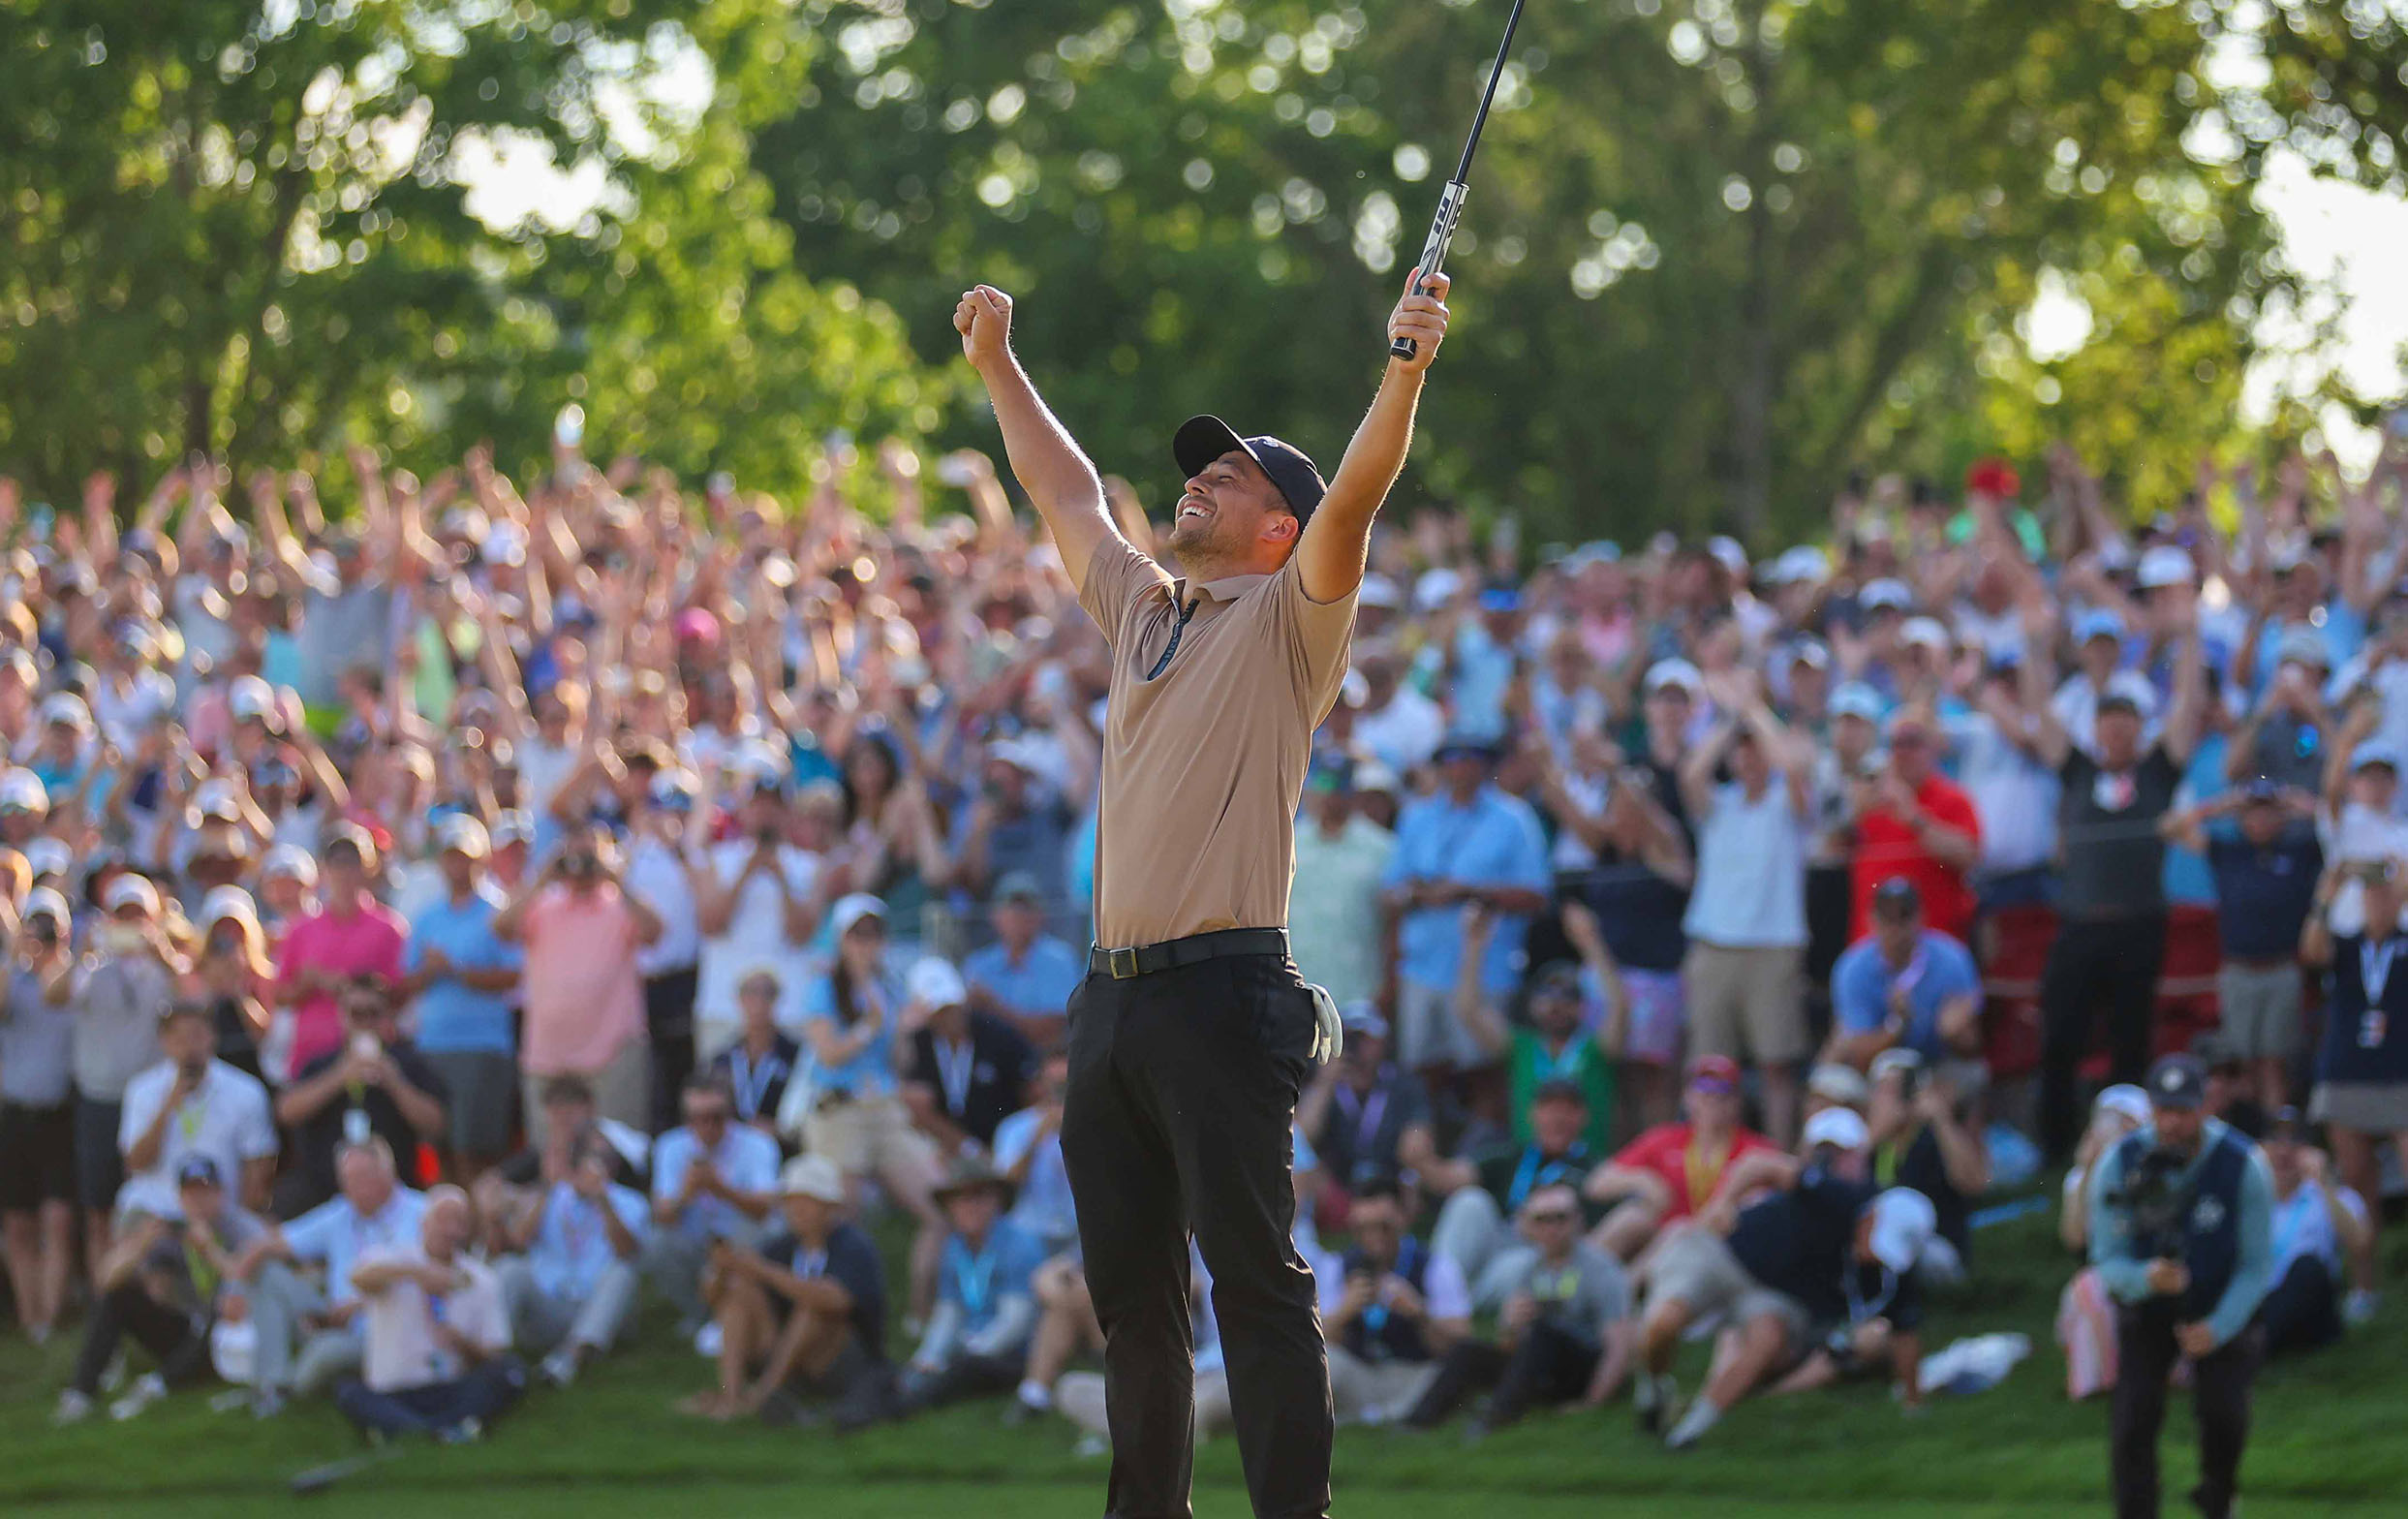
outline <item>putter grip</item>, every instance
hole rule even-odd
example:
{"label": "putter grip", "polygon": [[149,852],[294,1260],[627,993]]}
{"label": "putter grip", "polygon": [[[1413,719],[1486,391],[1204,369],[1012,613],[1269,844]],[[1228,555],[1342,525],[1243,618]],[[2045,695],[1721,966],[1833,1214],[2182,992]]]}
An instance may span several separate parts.
{"label": "putter grip", "polygon": [[[1411,294],[1423,294],[1431,277],[1440,273],[1467,193],[1467,184],[1459,180],[1451,180],[1446,185],[1417,264],[1418,272]],[[1391,353],[1393,357],[1410,359],[1417,352],[1417,344],[1410,338],[1398,338],[1392,342]]]}

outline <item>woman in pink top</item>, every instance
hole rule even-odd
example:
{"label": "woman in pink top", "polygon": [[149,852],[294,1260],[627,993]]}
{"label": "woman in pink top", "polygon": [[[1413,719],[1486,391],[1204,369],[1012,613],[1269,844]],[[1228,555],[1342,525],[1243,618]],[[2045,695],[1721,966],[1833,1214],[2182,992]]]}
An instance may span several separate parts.
{"label": "woman in pink top", "polygon": [[607,833],[598,829],[571,835],[542,870],[532,875],[491,923],[495,935],[523,945],[523,1023],[520,1064],[530,1139],[540,1143],[543,1109],[539,1093],[544,1078],[571,1072],[591,1080],[601,1114],[640,1129],[649,1121],[649,1056],[636,950],[661,936],[661,918],[620,884],[617,849]]}
{"label": "woman in pink top", "polygon": [[295,1070],[341,1046],[346,1031],[338,994],[353,978],[366,974],[393,983],[402,977],[406,929],[401,918],[374,898],[368,884],[376,871],[377,848],[363,829],[340,828],[323,852],[321,906],[291,923],[278,949],[276,998],[293,1010],[293,1029],[289,1070]]}

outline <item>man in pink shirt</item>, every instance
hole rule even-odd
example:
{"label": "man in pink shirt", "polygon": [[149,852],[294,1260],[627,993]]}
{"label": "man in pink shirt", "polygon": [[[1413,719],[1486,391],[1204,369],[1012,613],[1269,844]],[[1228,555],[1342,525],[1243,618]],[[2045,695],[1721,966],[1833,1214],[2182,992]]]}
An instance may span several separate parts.
{"label": "man in pink shirt", "polygon": [[322,906],[290,923],[279,947],[276,982],[277,1001],[293,1009],[294,1020],[289,1070],[296,1070],[340,1047],[346,1036],[339,994],[356,976],[370,975],[391,983],[401,979],[406,930],[403,919],[374,898],[368,884],[376,872],[377,849],[365,831],[349,825],[337,830],[322,853]]}
{"label": "man in pink shirt", "polygon": [[539,1093],[546,1078],[571,1072],[591,1081],[602,1115],[639,1129],[648,1125],[649,1113],[649,1056],[636,950],[660,937],[663,923],[651,910],[621,886],[617,850],[606,831],[572,833],[543,869],[532,875],[491,923],[494,934],[524,946],[522,1032],[520,1064],[530,1141],[541,1143],[544,1115]]}

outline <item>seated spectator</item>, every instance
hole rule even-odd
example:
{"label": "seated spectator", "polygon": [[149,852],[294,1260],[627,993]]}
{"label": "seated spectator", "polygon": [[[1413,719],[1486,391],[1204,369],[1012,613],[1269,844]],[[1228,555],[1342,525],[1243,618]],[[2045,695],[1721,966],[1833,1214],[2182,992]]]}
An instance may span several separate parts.
{"label": "seated spectator", "polygon": [[330,1198],[336,1191],[335,1157],[342,1144],[381,1138],[398,1159],[409,1157],[412,1171],[420,1142],[437,1143],[448,1135],[448,1089],[433,1065],[400,1030],[389,985],[362,976],[340,996],[350,1036],[347,1044],[305,1063],[275,1101],[276,1119],[295,1135],[293,1163],[277,1186],[278,1216],[292,1219]]}
{"label": "seated spectator", "polygon": [[1469,1285],[1472,1307],[1487,1312],[1498,1307],[1527,1274],[1536,1244],[1518,1237],[1512,1223],[1535,1191],[1559,1186],[1579,1189],[1598,1160],[1584,1136],[1589,1128],[1586,1095],[1576,1082],[1558,1078],[1541,1087],[1532,1112],[1532,1137],[1526,1143],[1493,1146],[1475,1158],[1436,1162],[1421,1178],[1431,1193],[1445,1196],[1433,1235],[1433,1251],[1450,1259]]}
{"label": "seated spectator", "polygon": [[[271,1227],[237,1262],[236,1277],[245,1282],[255,1338],[252,1408],[259,1417],[274,1416],[291,1396],[311,1396],[360,1371],[363,1352],[359,1299],[352,1281],[352,1270],[365,1252],[379,1248],[405,1248],[417,1238],[424,1196],[398,1184],[393,1155],[382,1139],[344,1143],[335,1160],[340,1189],[337,1196],[280,1227]],[[318,1268],[317,1280],[304,1279],[295,1268]]]}
{"label": "seated spectator", "polygon": [[[1741,1338],[1738,1347],[1665,1436],[1672,1449],[1693,1445],[1726,1411],[1766,1377],[1806,1354],[1815,1322],[1842,1319],[1847,1308],[1842,1275],[1866,1249],[1861,1223],[1875,1195],[1873,1184],[1861,1179],[1862,1152],[1870,1138],[1862,1120],[1842,1108],[1821,1112],[1804,1133],[1804,1158],[1762,1149],[1740,1162],[1716,1201],[1690,1225],[1667,1237],[1645,1270],[1641,1380],[1635,1389],[1642,1428],[1652,1431],[1664,1419],[1675,1395],[1668,1366],[1683,1331],[1696,1320],[1724,1316]],[[1882,1260],[1903,1278],[1914,1260]],[[1769,1186],[1772,1191],[1742,1207],[1739,1201]]]}
{"label": "seated spectator", "polygon": [[146,1212],[132,1223],[96,1273],[100,1286],[70,1387],[62,1392],[52,1418],[55,1425],[77,1423],[94,1411],[103,1378],[127,1336],[134,1338],[155,1361],[108,1410],[113,1419],[129,1419],[175,1388],[208,1377],[211,1326],[239,1295],[233,1268],[239,1256],[267,1227],[258,1217],[233,1205],[216,1161],[207,1153],[187,1154],[174,1174],[176,1203],[166,1212]]}
{"label": "seated spectator", "polygon": [[662,1135],[653,1148],[651,1229],[644,1259],[645,1275],[678,1314],[681,1337],[692,1339],[709,1320],[701,1284],[705,1265],[722,1243],[750,1246],[775,1206],[781,1156],[776,1140],[756,1129],[735,1122],[732,1095],[710,1074],[691,1076],[681,1099],[684,1125]]}
{"label": "seated spectator", "polygon": [[521,1080],[527,1124],[537,1139],[542,1134],[539,1097],[545,1077],[579,1074],[591,1083],[602,1114],[632,1126],[645,1125],[650,1115],[648,1049],[637,951],[661,936],[661,918],[618,882],[618,852],[606,831],[597,829],[571,837],[541,871],[532,874],[490,924],[495,936],[524,946]]}
{"label": "seated spectator", "polygon": [[1873,896],[1871,932],[1841,954],[1832,975],[1833,1029],[1822,1058],[1866,1070],[1882,1052],[1895,1048],[1910,1049],[1929,1064],[1980,1055],[1981,980],[1973,956],[1961,942],[1926,925],[1919,892],[1912,882],[1898,876],[1882,884]]}
{"label": "seated spectator", "polygon": [[1017,1426],[1057,1408],[1056,1393],[1066,1368],[1081,1354],[1099,1354],[1105,1349],[1105,1340],[1085,1276],[1082,1256],[1074,1249],[1048,1258],[1033,1273],[1031,1285],[1038,1315],[1021,1379],[1003,1418],[1006,1426]]}
{"label": "seated spectator", "polygon": [[780,1223],[757,1246],[724,1238],[713,1242],[706,1289],[720,1333],[718,1388],[681,1402],[681,1410],[720,1419],[768,1410],[786,1393],[822,1394],[834,1400],[838,1427],[858,1427],[881,1411],[888,1383],[884,1348],[886,1299],[879,1252],[867,1234],[844,1217],[849,1194],[842,1173],[825,1156],[804,1156],[787,1162],[776,1185]]}
{"label": "seated spectator", "polygon": [[170,1008],[159,1026],[158,1046],[163,1059],[127,1084],[118,1143],[128,1179],[115,1203],[120,1219],[141,1213],[175,1219],[185,1162],[197,1155],[212,1160],[219,1177],[239,1179],[239,1195],[255,1207],[265,1203],[276,1162],[278,1140],[263,1084],[215,1058],[215,1028],[203,1008],[183,1003]]}
{"label": "seated spectator", "polygon": [[1587,1201],[1611,1205],[1611,1211],[1597,1229],[1593,1241],[1621,1260],[1631,1261],[1664,1227],[1687,1219],[1723,1193],[1732,1163],[1755,1151],[1775,1149],[1770,1140],[1743,1125],[1737,1064],[1726,1057],[1706,1056],[1693,1063],[1684,1101],[1685,1121],[1648,1130],[1589,1175],[1581,1190]]}
{"label": "seated spectator", "polygon": [[941,957],[927,956],[915,963],[907,979],[908,1002],[901,1023],[910,1031],[908,1063],[902,1092],[917,1127],[947,1155],[987,1152],[1001,1120],[1024,1106],[1036,1061],[1034,1046],[1005,1019],[972,1009],[962,975]]}
{"label": "seated spectator", "polygon": [[1404,1194],[1393,1180],[1376,1179],[1355,1190],[1348,1221],[1355,1244],[1340,1262],[1337,1301],[1325,1318],[1333,1405],[1340,1422],[1382,1423],[1398,1420],[1418,1406],[1445,1357],[1469,1332],[1472,1306],[1463,1272],[1451,1256],[1425,1246],[1410,1234]]}
{"label": "seated spectator", "polygon": [[363,1249],[350,1276],[364,1322],[361,1376],[337,1387],[336,1404],[353,1423],[370,1435],[430,1434],[447,1443],[475,1440],[524,1392],[526,1372],[510,1350],[510,1322],[501,1284],[493,1271],[467,1249],[474,1230],[469,1200],[459,1189],[443,1185],[427,1194],[416,1238]]}
{"label": "seated spectator", "polygon": [[1628,1367],[1632,1340],[1628,1289],[1621,1263],[1582,1238],[1580,1200],[1572,1187],[1558,1185],[1538,1189],[1522,1207],[1522,1225],[1536,1247],[1523,1274],[1504,1302],[1496,1344],[1464,1336],[1444,1354],[1439,1368],[1405,1421],[1424,1430],[1439,1424],[1482,1386],[1495,1388],[1488,1407],[1471,1425],[1472,1436],[1511,1424],[1534,1408],[1580,1402],[1596,1407],[1612,1394]]}
{"label": "seated spectator", "polygon": [[[2267,1112],[2284,1104],[2289,1083],[2288,1069],[2304,1047],[2303,981],[2298,946],[2323,863],[2323,852],[2312,826],[2316,798],[2308,791],[2287,790],[2261,776],[2233,792],[2170,814],[2161,826],[2170,840],[2205,856],[2213,875],[2222,960],[2217,978],[2219,1031],[2247,1069],[2249,1093]],[[2238,834],[2208,824],[2237,816]]]}
{"label": "seated spectator", "polygon": [[2067,1359],[2067,1398],[2078,1402],[2113,1388],[2117,1374],[2118,1345],[2115,1308],[2096,1269],[2087,1264],[2090,1179],[2098,1161],[2125,1137],[2150,1121],[2150,1107],[2146,1094],[2136,1084],[2115,1084],[2103,1089],[2094,1100],[2091,1119],[2062,1184],[2058,1219],[2060,1243],[2083,1263],[2060,1295],[2054,1335]]}
{"label": "seated spectator", "polygon": [[500,1279],[513,1330],[512,1342],[532,1354],[542,1354],[541,1374],[557,1386],[571,1383],[589,1358],[606,1349],[626,1326],[637,1298],[637,1265],[648,1224],[643,1195],[611,1180],[613,1165],[602,1141],[588,1135],[569,1157],[567,1173],[549,1181],[526,1213],[508,1224],[507,1247],[521,1254],[501,1263]]}
{"label": "seated spectator", "polygon": [[379,871],[379,850],[367,830],[347,822],[323,850],[319,904],[284,929],[277,956],[277,993],[293,1017],[289,1069],[297,1070],[340,1050],[347,1037],[341,996],[358,976],[375,976],[389,985],[401,980],[407,929],[402,920],[372,896],[371,885]]}
{"label": "seated spectator", "polygon": [[974,1011],[1003,1019],[1041,1051],[1059,1045],[1065,1038],[1067,1001],[1087,973],[1086,956],[1062,939],[1044,932],[1045,903],[1037,877],[1018,871],[999,881],[990,916],[997,942],[967,955],[961,966]]}
{"label": "seated spectator", "polygon": [[2408,941],[2400,920],[2406,880],[2400,862],[2387,859],[2346,867],[2362,889],[2362,922],[2356,934],[2338,934],[2329,925],[2328,913],[2343,870],[2329,866],[2301,940],[2300,960],[2312,969],[2330,971],[2330,991],[2309,1110],[2310,1120],[2324,1124],[2343,1181],[2367,1198],[2381,1196],[2382,1162],[2377,1147],[2388,1145],[2408,1164],[2408,975],[2393,976],[2394,962]]}
{"label": "seated spectator", "polygon": [[1454,1011],[1467,913],[1478,905],[1497,917],[1480,971],[1482,991],[1500,1000],[1511,993],[1529,916],[1546,909],[1549,881],[1543,836],[1528,805],[1492,784],[1498,752],[1492,738],[1455,733],[1435,756],[1444,780],[1437,793],[1409,804],[1401,817],[1385,881],[1389,905],[1398,915],[1398,1053],[1416,1071],[1446,1070],[1477,1065],[1480,1051],[1462,1031]]}
{"label": "seated spectator", "polygon": [[76,1156],[73,1046],[77,1032],[72,1008],[52,1004],[44,994],[45,978],[62,974],[70,961],[69,935],[72,915],[64,898],[48,887],[28,894],[4,982],[0,982],[0,1241],[4,1241],[9,1286],[20,1326],[35,1346],[45,1345],[66,1307],[75,1253]]}
{"label": "seated spectator", "polygon": [[2263,1145],[2274,1189],[2272,1286],[2259,1309],[2269,1357],[2316,1349],[2339,1340],[2346,1322],[2362,1322],[2373,1305],[2362,1285],[2343,1295],[2344,1282],[2371,1280],[2373,1234],[2367,1203],[2355,1190],[2339,1184],[2327,1155],[2315,1145],[2299,1109],[2285,1106],[2273,1118]]}
{"label": "seated spectator", "polygon": [[1035,1318],[1031,1281],[1042,1258],[1038,1244],[1003,1214],[1009,1202],[1009,1186],[984,1162],[965,1157],[957,1162],[936,1196],[951,1226],[942,1255],[937,1302],[919,1345],[904,1374],[899,1395],[900,1412],[909,1413],[971,1396],[1013,1388],[1019,1381]]}
{"label": "seated spectator", "polygon": [[[1605,946],[1593,914],[1577,902],[1567,902],[1562,909],[1565,931],[1583,956],[1583,964],[1559,961],[1533,970],[1527,984],[1528,1024],[1510,1024],[1482,991],[1477,967],[1495,920],[1484,909],[1473,908],[1467,918],[1464,973],[1458,983],[1457,1015],[1475,1043],[1490,1057],[1505,1060],[1513,1137],[1526,1143],[1532,1136],[1532,1109],[1541,1088],[1560,1080],[1579,1086],[1588,1109],[1587,1143],[1601,1153],[1610,1132],[1615,1089],[1614,1069],[1627,1034],[1629,1001],[1619,972]],[[1592,1002],[1587,984],[1592,980],[1602,994]]]}
{"label": "seated spectator", "polygon": [[591,1083],[581,1076],[562,1075],[547,1079],[540,1093],[543,1121],[540,1140],[530,1143],[490,1173],[496,1181],[513,1188],[530,1188],[566,1174],[568,1158],[582,1140],[590,1136],[602,1140],[614,1184],[647,1191],[652,1140],[639,1130],[599,1114]]}
{"label": "seated spectator", "polygon": [[502,1159],[508,1150],[516,1074],[510,996],[519,986],[522,953],[492,931],[505,898],[483,874],[490,839],[476,818],[457,813],[445,819],[435,833],[446,894],[412,919],[400,995],[414,1001],[416,1046],[441,1081],[447,1098],[448,1128],[441,1140],[454,1174],[470,1181]]}
{"label": "seated spectator", "polygon": [[1074,1248],[1078,1243],[1077,1223],[1060,1135],[1067,1079],[1067,1053],[1059,1051],[1044,1058],[1035,1086],[1035,1101],[997,1126],[993,1159],[1016,1193],[1010,1217],[1051,1256]]}
{"label": "seated spectator", "polygon": [[743,976],[736,990],[742,1012],[743,1030],[735,1043],[719,1052],[708,1064],[708,1073],[730,1092],[736,1121],[777,1138],[777,1114],[790,1080],[801,1068],[801,1045],[776,1027],[775,1016],[783,996],[781,975],[776,969],[763,965]]}
{"label": "seated spectator", "polygon": [[[1882,1193],[1859,1222],[1859,1246],[1848,1270],[1856,1280],[1845,1281],[1847,1317],[1817,1327],[1820,1342],[1785,1373],[1775,1366],[1761,1380],[1774,1395],[1806,1391],[1868,1377],[1896,1378],[1911,1408],[1919,1401],[1921,1288],[1927,1282],[1934,1216],[1929,1201],[1911,1188],[1898,1187]],[[1747,1350],[1743,1333],[1727,1330],[1717,1337],[1715,1362],[1710,1381]]]}
{"label": "seated spectator", "polygon": [[1961,1279],[1969,1259],[1972,1202],[1989,1189],[1990,1167],[1987,1142],[1972,1105],[1979,1090],[1960,1085],[1964,1071],[1979,1072],[1979,1066],[1931,1069],[1911,1049],[1893,1049],[1874,1059],[1868,1116],[1875,1177],[1920,1194],[1935,1212],[1935,1233],[1923,1251],[1920,1271],[1927,1286],[1941,1286]]}
{"label": "seated spectator", "polygon": [[1374,1178],[1403,1176],[1428,1168],[1436,1159],[1429,1101],[1419,1078],[1389,1060],[1389,1023],[1371,1004],[1354,1004],[1343,1011],[1344,1041],[1340,1057],[1317,1068],[1298,1104],[1296,1126],[1321,1160],[1310,1209],[1323,1229],[1343,1228],[1352,1188]]}

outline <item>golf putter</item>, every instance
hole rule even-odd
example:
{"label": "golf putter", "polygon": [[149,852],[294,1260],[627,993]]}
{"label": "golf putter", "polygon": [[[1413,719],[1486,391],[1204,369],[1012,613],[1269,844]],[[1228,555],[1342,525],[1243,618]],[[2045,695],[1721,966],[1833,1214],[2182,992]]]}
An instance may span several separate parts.
{"label": "golf putter", "polygon": [[[1524,0],[1514,0],[1500,46],[1455,174],[1445,186],[1419,259],[1412,294],[1425,294],[1432,277],[1440,273],[1468,191],[1467,177],[1480,137],[1492,105],[1522,12]],[[1408,359],[1416,356],[1417,344],[1410,338],[1394,339],[1390,352],[1394,357]]]}

